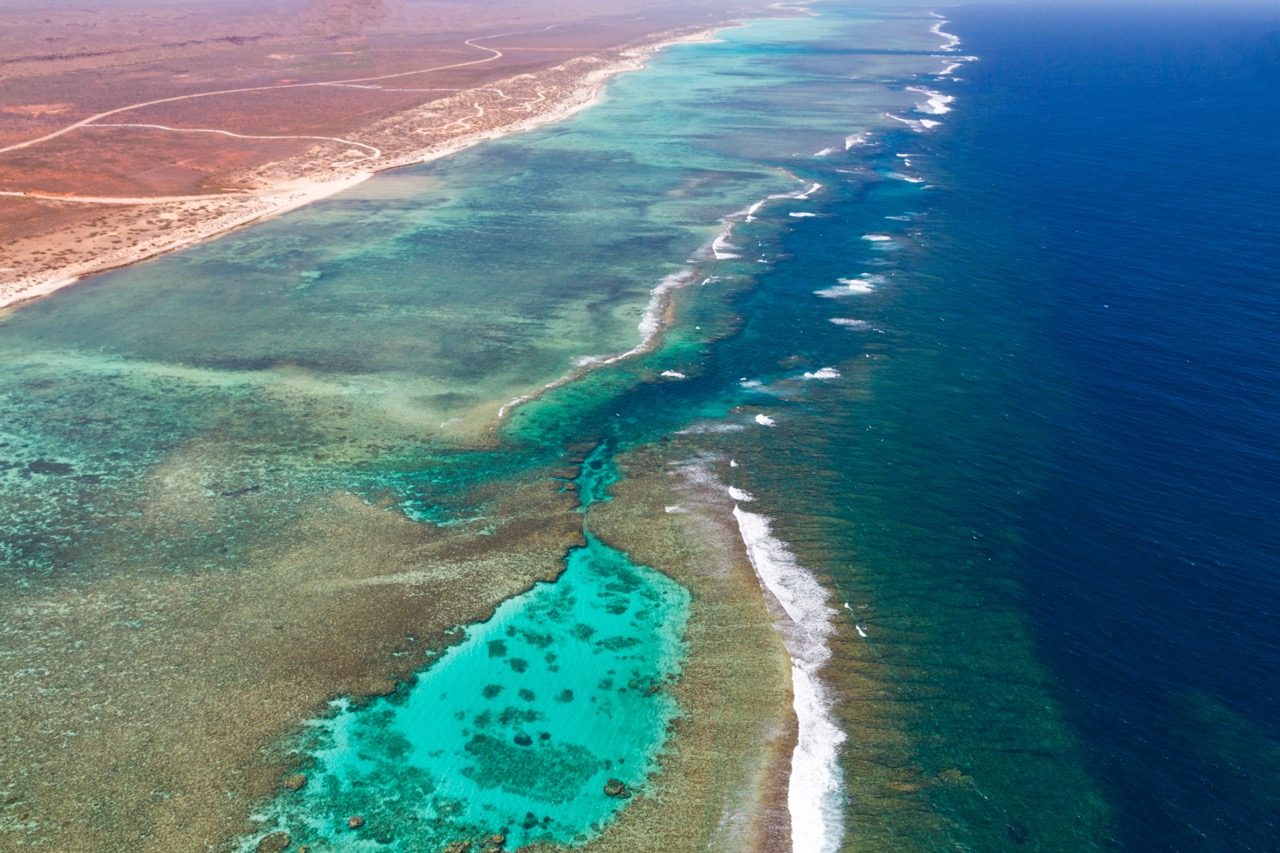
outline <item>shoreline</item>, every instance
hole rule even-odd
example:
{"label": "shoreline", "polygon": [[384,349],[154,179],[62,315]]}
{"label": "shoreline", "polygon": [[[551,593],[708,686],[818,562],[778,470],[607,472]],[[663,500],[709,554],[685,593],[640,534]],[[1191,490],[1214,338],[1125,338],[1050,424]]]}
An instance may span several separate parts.
{"label": "shoreline", "polygon": [[[479,144],[568,119],[597,103],[607,82],[619,74],[642,70],[654,54],[673,45],[711,41],[720,31],[742,25],[735,19],[687,32],[674,30],[605,51],[578,56],[543,71],[493,81],[491,85],[464,90],[444,100],[454,107],[469,107],[480,92],[501,91],[501,86],[517,81],[537,83],[567,72],[572,66],[604,63],[573,74],[552,99],[538,93],[550,105],[543,111],[390,156],[373,168],[351,170],[344,164],[322,168],[309,175],[293,175],[275,178],[276,187],[244,194],[147,200],[134,203],[55,197],[34,192],[4,195],[62,205],[119,206],[130,212],[143,208],[159,210],[162,218],[183,224],[177,233],[157,229],[134,244],[46,270],[26,274],[0,284],[0,313],[74,285],[87,277],[116,270],[216,239],[240,228],[288,213],[359,185],[382,172],[432,162],[464,151]],[[418,112],[439,110],[438,100],[363,128],[362,134],[385,132]],[[280,164],[270,163],[259,168],[267,169]],[[14,270],[0,268],[0,274]]]}

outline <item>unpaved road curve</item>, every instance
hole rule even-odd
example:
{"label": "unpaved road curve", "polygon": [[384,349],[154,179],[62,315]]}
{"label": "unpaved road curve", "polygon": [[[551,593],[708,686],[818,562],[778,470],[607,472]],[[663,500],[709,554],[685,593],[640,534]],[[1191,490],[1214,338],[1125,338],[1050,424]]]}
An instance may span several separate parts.
{"label": "unpaved road curve", "polygon": [[29,147],[56,138],[114,115],[146,107],[220,95],[343,84],[367,83],[488,63],[505,56],[502,51],[481,45],[476,42],[510,36],[544,32],[559,25],[552,25],[539,29],[496,34],[464,40],[464,45],[492,54],[482,59],[378,76],[319,82],[283,84],[227,89],[171,97],[136,103],[112,109],[86,118],[40,137],[0,148],[0,154]]}

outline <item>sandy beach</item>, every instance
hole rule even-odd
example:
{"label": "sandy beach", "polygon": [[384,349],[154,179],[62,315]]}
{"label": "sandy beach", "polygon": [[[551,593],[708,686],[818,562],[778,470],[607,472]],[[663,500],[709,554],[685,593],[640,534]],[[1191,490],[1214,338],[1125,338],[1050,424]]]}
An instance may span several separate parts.
{"label": "sandy beach", "polygon": [[[0,250],[0,309],[53,293],[91,274],[122,267],[218,237],[234,229],[302,207],[359,184],[380,171],[429,162],[510,133],[518,133],[567,118],[592,105],[610,77],[641,68],[652,54],[672,44],[710,39],[730,21],[713,26],[672,30],[618,47],[573,58],[542,71],[517,75],[463,91],[374,123],[347,138],[319,138],[302,153],[234,176],[226,182],[252,187],[236,192],[198,196],[116,197],[5,190],[0,195],[23,203],[64,210],[76,217],[51,233],[39,233],[11,239]],[[467,40],[469,46],[489,53],[476,63],[503,57],[502,51],[482,46],[483,37]],[[89,121],[65,127],[68,134],[100,127]],[[158,134],[176,132],[162,125],[141,125]],[[489,37],[495,41],[523,34]],[[23,142],[0,152],[27,146]]]}

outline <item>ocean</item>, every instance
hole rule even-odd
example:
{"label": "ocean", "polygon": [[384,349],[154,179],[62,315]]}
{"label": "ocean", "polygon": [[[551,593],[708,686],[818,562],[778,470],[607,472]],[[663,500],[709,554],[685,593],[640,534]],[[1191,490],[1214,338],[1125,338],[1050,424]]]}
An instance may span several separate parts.
{"label": "ocean", "polygon": [[[1272,8],[1027,3],[936,8],[838,1],[667,49],[573,119],[379,177],[337,197],[189,251],[88,281],[0,317],[0,434],[7,688],[0,729],[29,732],[10,754],[9,803],[64,817],[63,829],[6,815],[0,838],[99,850],[159,819],[196,764],[186,753],[144,759],[145,784],[116,769],[155,743],[245,738],[226,717],[256,722],[241,762],[304,770],[306,787],[281,791],[219,776],[225,800],[255,821],[235,842],[249,851],[270,830],[323,850],[431,849],[501,831],[511,845],[542,842],[604,849],[635,799],[661,798],[671,757],[688,751],[672,686],[693,668],[698,595],[596,531],[598,512],[639,512],[611,495],[648,464],[674,485],[663,518],[635,516],[637,529],[712,510],[688,498],[690,483],[719,495],[781,630],[798,726],[784,795],[796,853],[854,850],[1273,850],[1280,841],[1277,608],[1280,323],[1271,287],[1280,250],[1271,118],[1280,86],[1280,15]],[[361,609],[353,595],[403,587],[406,611],[474,614],[450,633]],[[259,679],[288,682],[298,704],[262,723]],[[93,806],[99,791],[139,806],[124,829]],[[103,702],[141,716],[113,731]],[[363,637],[350,659],[324,642]],[[241,632],[229,648],[208,641],[229,625]],[[270,669],[287,647],[295,668]]]}

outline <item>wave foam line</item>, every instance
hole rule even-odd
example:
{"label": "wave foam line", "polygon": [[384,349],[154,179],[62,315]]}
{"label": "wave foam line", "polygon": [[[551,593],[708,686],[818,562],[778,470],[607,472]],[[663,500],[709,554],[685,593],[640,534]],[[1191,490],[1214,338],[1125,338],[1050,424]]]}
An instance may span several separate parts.
{"label": "wave foam line", "polygon": [[890,113],[886,113],[886,117],[900,122],[910,127],[917,132],[924,132],[935,127],[939,126],[941,122],[929,119],[912,119]]}
{"label": "wave foam line", "polygon": [[815,290],[814,294],[828,298],[838,298],[856,295],[863,295],[871,293],[879,286],[887,282],[887,276],[873,273],[864,273],[855,278],[842,278],[838,280],[840,286]]}
{"label": "wave foam line", "polygon": [[770,201],[781,200],[808,200],[811,194],[823,188],[823,184],[815,183],[810,184],[787,170],[780,170],[787,176],[798,182],[808,184],[805,190],[801,192],[772,194],[752,205],[744,211],[745,215],[744,222],[749,223],[755,221],[755,214]]}
{"label": "wave foam line", "polygon": [[816,673],[832,656],[828,644],[834,632],[833,619],[838,612],[827,604],[828,592],[795,559],[784,543],[773,536],[770,521],[766,516],[745,511],[735,504],[734,515],[751,563],[763,587],[775,598],[788,618],[783,631],[784,642],[791,657],[794,704],[799,729],[788,786],[788,807],[791,819],[793,853],[833,853],[839,848],[844,830],[841,814],[842,782],[838,759],[839,745],[847,738],[834,721],[831,698]]}
{"label": "wave foam line", "polygon": [[713,255],[716,260],[725,260],[736,259],[742,257],[735,252],[741,248],[734,245],[729,242],[733,228],[733,223],[730,221],[726,228],[712,241],[711,248]]}
{"label": "wave foam line", "polygon": [[955,79],[952,75],[955,70],[967,62],[977,61],[980,58],[976,56],[961,56],[952,58],[948,65],[943,68],[937,75],[938,77]]}
{"label": "wave foam line", "polygon": [[822,189],[824,185],[814,182],[802,193],[792,196],[796,200],[808,200],[812,194]]}
{"label": "wave foam line", "polygon": [[924,95],[927,99],[926,103],[918,107],[918,110],[935,115],[942,115],[951,111],[950,104],[954,102],[955,97],[921,86],[911,86],[906,89]]}
{"label": "wave foam line", "polygon": [[536,391],[513,399],[499,408],[498,419],[502,419],[513,409],[540,396],[546,392],[574,381],[593,370],[619,362],[650,350],[664,325],[664,316],[671,292],[692,282],[696,275],[694,269],[686,269],[666,277],[650,291],[650,299],[637,327],[641,337],[640,343],[626,352],[611,356],[587,356],[577,359],[573,370]]}
{"label": "wave foam line", "polygon": [[943,26],[948,23],[948,19],[936,12],[930,12],[932,16],[939,19],[931,28],[930,32],[946,40],[938,49],[946,51],[952,51],[961,43],[961,39],[953,34],[948,33],[942,30]]}

